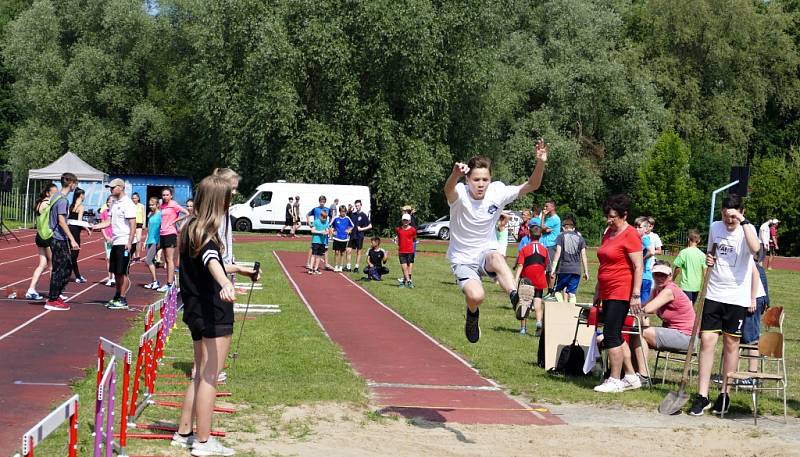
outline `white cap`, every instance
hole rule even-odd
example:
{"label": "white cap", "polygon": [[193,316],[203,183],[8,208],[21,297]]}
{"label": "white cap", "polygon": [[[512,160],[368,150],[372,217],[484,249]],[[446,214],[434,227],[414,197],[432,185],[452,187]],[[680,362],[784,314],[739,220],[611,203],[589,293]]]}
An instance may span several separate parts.
{"label": "white cap", "polygon": [[401,218],[401,220],[405,221],[406,220],[411,221],[411,215],[407,213],[404,213]]}
{"label": "white cap", "polygon": [[778,224],[780,221],[777,219],[773,219],[770,221],[774,224]]}

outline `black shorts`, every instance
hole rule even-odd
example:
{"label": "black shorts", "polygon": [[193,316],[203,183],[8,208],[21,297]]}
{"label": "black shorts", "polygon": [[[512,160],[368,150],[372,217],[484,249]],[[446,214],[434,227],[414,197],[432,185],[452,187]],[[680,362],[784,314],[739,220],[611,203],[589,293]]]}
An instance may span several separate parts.
{"label": "black shorts", "polygon": [[43,248],[47,248],[51,247],[53,237],[47,240],[42,239],[38,233],[37,233],[35,237],[35,243],[37,247]]}
{"label": "black shorts", "polygon": [[414,262],[415,254],[413,253],[399,253],[399,260],[400,264],[413,264]]}
{"label": "black shorts", "polygon": [[285,226],[293,226],[294,224],[294,219],[290,217],[287,217],[285,220]]}
{"label": "black shorts", "polygon": [[229,303],[218,303],[208,302],[206,303],[195,303],[189,306],[184,306],[184,315],[183,320],[189,328],[191,335],[192,341],[199,341],[203,338],[214,338],[227,336],[233,334],[234,324],[234,315],[233,304]]}
{"label": "black shorts", "polygon": [[312,255],[317,256],[324,256],[327,250],[327,246],[325,244],[313,243],[312,244],[311,248],[312,250]]}
{"label": "black shorts", "polygon": [[603,343],[607,349],[612,349],[621,346],[624,341],[622,335],[622,329],[629,311],[630,301],[620,300],[603,300],[603,320],[604,324],[603,329],[604,338]]}
{"label": "black shorts", "polygon": [[540,300],[543,296],[543,289],[535,289],[534,296],[534,298],[540,298]]}
{"label": "black shorts", "polygon": [[111,249],[109,260],[109,272],[116,275],[127,275],[130,259],[130,253],[126,255],[126,247],[123,245],[113,245]]}
{"label": "black shorts", "polygon": [[724,303],[705,298],[701,326],[701,332],[722,332],[735,337],[741,337],[743,325],[748,309],[747,307]]}
{"label": "black shorts", "polygon": [[143,223],[136,223],[136,228],[139,229],[143,228]]}
{"label": "black shorts", "polygon": [[348,243],[348,247],[352,249],[360,250],[363,246],[363,242],[364,238],[351,238]]}
{"label": "black shorts", "polygon": [[333,240],[333,250],[339,252],[345,251],[347,247],[348,242],[346,241]]}
{"label": "black shorts", "polygon": [[177,247],[177,234],[170,234],[168,235],[161,235],[160,238],[160,244],[159,242],[161,248],[172,248]]}

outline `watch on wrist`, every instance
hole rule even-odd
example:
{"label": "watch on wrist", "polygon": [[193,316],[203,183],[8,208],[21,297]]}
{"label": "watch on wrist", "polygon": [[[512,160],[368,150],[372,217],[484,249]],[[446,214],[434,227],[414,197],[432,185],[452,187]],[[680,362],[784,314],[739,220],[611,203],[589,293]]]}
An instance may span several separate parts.
{"label": "watch on wrist", "polygon": [[640,294],[632,294],[631,298],[635,299],[639,299],[641,298]]}

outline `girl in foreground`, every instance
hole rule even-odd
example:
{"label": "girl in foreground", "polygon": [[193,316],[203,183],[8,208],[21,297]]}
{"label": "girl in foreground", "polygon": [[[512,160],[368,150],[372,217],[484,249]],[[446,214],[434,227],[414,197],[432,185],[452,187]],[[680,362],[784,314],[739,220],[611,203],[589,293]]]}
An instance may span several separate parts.
{"label": "girl in foreground", "polygon": [[[220,239],[219,230],[224,223],[232,193],[230,182],[217,176],[208,176],[200,182],[195,200],[195,211],[181,231],[180,249],[181,265],[180,271],[181,295],[184,305],[183,320],[189,328],[192,336],[196,371],[193,381],[187,388],[179,428],[173,437],[172,445],[190,448],[192,456],[234,456],[234,450],[224,446],[210,435],[218,375],[222,369],[230,348],[233,333],[235,289],[227,275],[222,260],[225,248],[224,241]],[[253,271],[239,271],[257,281]],[[194,413],[196,424],[196,436],[192,431],[192,417]]]}

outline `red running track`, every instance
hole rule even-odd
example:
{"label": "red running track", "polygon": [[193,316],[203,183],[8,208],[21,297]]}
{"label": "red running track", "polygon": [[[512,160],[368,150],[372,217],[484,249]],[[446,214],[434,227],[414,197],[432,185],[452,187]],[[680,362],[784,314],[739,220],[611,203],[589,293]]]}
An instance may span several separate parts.
{"label": "red running track", "polygon": [[[306,253],[293,252],[275,252],[276,257],[301,298],[331,339],[340,346],[356,371],[367,380],[373,399],[384,412],[398,414],[404,417],[421,417],[430,421],[484,424],[554,425],[564,423],[544,408],[524,404],[511,398],[496,384],[482,377],[465,361],[391,310],[343,274],[327,272],[320,276],[309,276],[305,270]],[[461,326],[462,322],[452,323]]]}
{"label": "red running track", "polygon": [[[69,396],[71,391],[68,385],[71,380],[84,377],[86,368],[95,366],[98,337],[102,336],[116,342],[130,327],[130,320],[138,313],[127,311],[109,311],[102,304],[113,296],[113,289],[97,283],[107,275],[101,234],[96,233],[89,239],[84,233],[80,264],[81,273],[89,280],[84,284],[69,283],[64,291],[72,310],[64,312],[45,311],[42,302],[33,302],[22,299],[10,300],[6,298],[5,287],[15,288],[20,296],[24,296],[33,270],[38,262],[37,250],[33,242],[33,230],[15,232],[21,241],[0,242],[0,358],[2,365],[0,372],[0,449],[4,454],[20,447],[22,434],[47,414],[54,404]],[[127,298],[135,312],[159,298],[157,294],[141,287],[150,277],[142,263],[131,267],[132,285]],[[45,295],[49,285],[49,272],[45,272],[39,282],[37,290]]]}

